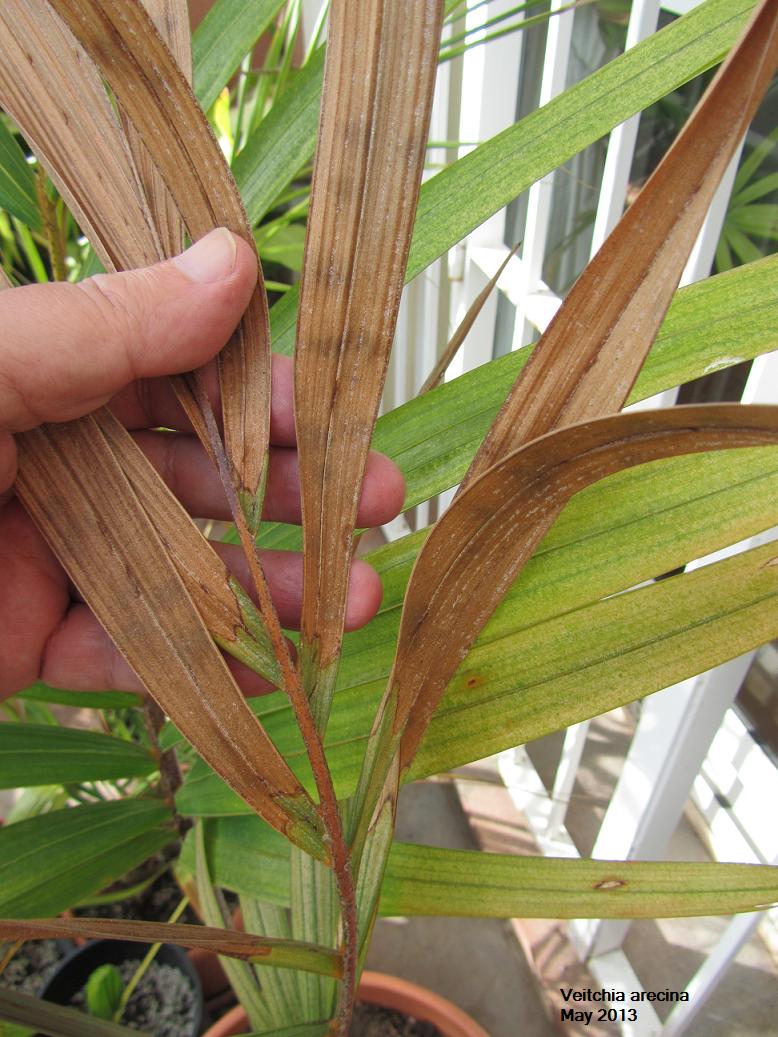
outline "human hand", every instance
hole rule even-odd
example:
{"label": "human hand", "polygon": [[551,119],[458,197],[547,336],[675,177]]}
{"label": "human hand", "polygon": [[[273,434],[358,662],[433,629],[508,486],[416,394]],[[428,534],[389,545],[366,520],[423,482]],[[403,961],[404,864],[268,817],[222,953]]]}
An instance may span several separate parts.
{"label": "human hand", "polygon": [[[4,583],[0,606],[0,700],[38,680],[69,690],[138,690],[142,685],[88,608],[76,599],[67,576],[12,492],[17,458],[12,435],[43,423],[75,419],[107,402],[193,517],[227,520],[231,518],[219,479],[196,438],[165,376],[198,368],[212,358],[228,340],[249,300],[256,281],[256,261],[248,244],[221,228],[209,235],[179,257],[146,269],[91,278],[78,284],[33,285],[0,292],[0,497],[0,570]],[[287,357],[273,357],[270,460],[264,518],[298,524],[300,520],[299,482],[294,428],[292,363]],[[372,526],[391,520],[401,508],[405,488],[401,473],[389,459],[374,452],[369,457],[358,518],[359,525]],[[262,560],[283,626],[295,629],[299,623],[302,594],[302,560],[299,554],[264,550]],[[366,563],[356,560],[352,566],[346,629],[356,629],[372,619],[382,599],[379,577]],[[257,694],[269,685],[232,658],[227,659],[245,694]],[[214,543],[215,550],[245,585],[249,583],[240,548]],[[213,398],[218,394],[217,377],[211,368],[208,381]]]}

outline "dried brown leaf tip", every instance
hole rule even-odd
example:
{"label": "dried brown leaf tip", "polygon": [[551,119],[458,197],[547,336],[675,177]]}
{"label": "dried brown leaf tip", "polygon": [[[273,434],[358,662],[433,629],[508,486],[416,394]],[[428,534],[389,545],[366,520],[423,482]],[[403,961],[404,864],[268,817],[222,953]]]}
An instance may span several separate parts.
{"label": "dried brown leaf tip", "polygon": [[252,713],[211,638],[159,536],[94,417],[39,428],[17,436],[19,463],[17,490],[28,512],[40,527],[79,591],[154,698],[216,771],[269,823],[319,857],[326,856],[321,839],[321,824],[313,804]]}
{"label": "dried brown leaf tip", "polygon": [[[176,255],[184,246],[184,225],[177,205],[144,142],[131,120],[121,111],[122,125],[134,162],[141,187],[154,220],[165,256]],[[187,82],[192,83],[192,60],[188,10],[186,0],[143,0],[143,4],[161,37],[165,42]]]}
{"label": "dried brown leaf tip", "polygon": [[494,275],[478,295],[470,306],[432,370],[420,389],[418,395],[422,395],[438,386],[443,379],[447,370],[458,352],[509,263],[520,247],[519,242],[510,251],[503,261]]}
{"label": "dried brown leaf tip", "polygon": [[201,949],[229,957],[275,967],[291,968],[326,976],[338,977],[341,973],[341,959],[338,953],[328,948],[303,942],[259,936],[239,931],[189,924],[154,923],[128,920],[77,918],[53,918],[47,919],[0,920],[0,940],[22,940],[56,938],[116,939],[142,943],[169,942],[185,947]]}
{"label": "dried brown leaf tip", "polygon": [[0,102],[19,127],[37,157],[47,171],[107,270],[146,266],[164,257],[155,221],[136,176],[129,149],[98,72],[83,48],[46,2],[32,4],[25,0],[8,0],[0,5]]}
{"label": "dried brown leaf tip", "polygon": [[305,569],[301,654],[304,678],[320,727],[326,725],[342,637],[354,527],[365,467],[396,322],[423,165],[436,68],[443,4],[435,0],[400,5],[393,0],[369,0],[356,4],[340,1],[331,8],[322,110],[306,242],[295,357],[296,418],[302,490]]}
{"label": "dried brown leaf tip", "polygon": [[[237,188],[217,142],[184,74],[143,6],[115,0],[49,0],[103,74],[171,196],[193,241],[217,226],[226,226],[254,247],[253,235]],[[237,330],[219,357],[225,444],[236,489],[250,528],[255,533],[260,523],[266,474],[270,413],[270,349],[267,302],[261,270],[257,288]],[[218,452],[211,433],[211,451]]]}

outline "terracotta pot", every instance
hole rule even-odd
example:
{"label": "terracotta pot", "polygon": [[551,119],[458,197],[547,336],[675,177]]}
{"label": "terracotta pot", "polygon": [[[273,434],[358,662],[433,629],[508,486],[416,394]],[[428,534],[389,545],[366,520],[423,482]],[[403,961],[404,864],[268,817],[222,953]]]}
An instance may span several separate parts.
{"label": "terracotta pot", "polygon": [[220,994],[228,988],[229,982],[217,955],[202,948],[193,948],[187,952],[190,960],[199,977],[204,997],[207,1001]]}
{"label": "terracotta pot", "polygon": [[241,1006],[237,1005],[215,1022],[205,1033],[202,1037],[232,1037],[249,1032],[249,1024],[247,1015]]}
{"label": "terracotta pot", "polygon": [[375,972],[365,971],[362,975],[357,998],[363,1003],[374,1004],[398,1011],[435,1025],[444,1037],[489,1037],[488,1033],[469,1016],[450,1001],[423,987],[399,978]]}
{"label": "terracotta pot", "polygon": [[[424,988],[408,981],[379,973],[366,971],[362,975],[358,996],[359,1001],[399,1011],[435,1025],[444,1037],[489,1037],[488,1033],[469,1016],[451,1002]],[[248,1032],[248,1020],[242,1008],[238,1005],[206,1031],[205,1037],[232,1037]]]}
{"label": "terracotta pot", "polygon": [[[214,952],[199,948],[192,948],[187,953],[199,977],[206,1001],[216,998],[229,988],[229,982],[218,956]],[[232,912],[232,926],[239,931],[244,931],[242,915],[239,907]],[[201,916],[201,920],[205,925],[205,921]]]}

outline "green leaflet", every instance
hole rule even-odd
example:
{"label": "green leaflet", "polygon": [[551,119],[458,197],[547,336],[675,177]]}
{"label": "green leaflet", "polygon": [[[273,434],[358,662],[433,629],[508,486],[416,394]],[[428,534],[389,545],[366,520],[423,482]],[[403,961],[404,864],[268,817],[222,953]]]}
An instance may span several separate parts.
{"label": "green leaflet", "polygon": [[533,627],[520,638],[499,639],[474,650],[451,684],[443,707],[434,718],[414,768],[415,776],[434,773],[561,729],[713,667],[776,636],[778,632],[778,586],[777,545],[771,544],[725,562],[610,599]]}
{"label": "green leaflet", "polygon": [[543,107],[482,145],[426,182],[421,194],[407,274],[409,281],[451,246],[534,183],[639,110],[644,109],[690,79],[720,61],[736,39],[755,5],[753,0],[711,0],[623,54]]}
{"label": "green leaflet", "polygon": [[269,314],[272,346],[275,352],[290,356],[293,354],[295,339],[299,290],[296,285],[271,307]]}
{"label": "green leaflet", "polygon": [[[615,126],[721,60],[735,40],[755,5],[754,0],[710,0],[628,51],[513,126],[485,142],[425,183],[422,187],[406,276],[407,282],[468,233],[542,177],[612,130]],[[286,328],[275,331],[274,350],[291,355],[295,335]],[[283,299],[285,315],[296,303],[296,289]]]}
{"label": "green leaflet", "polygon": [[677,292],[642,371],[629,398],[630,403],[650,396],[664,389],[730,366],[774,349],[778,346],[776,319],[778,315],[778,256],[771,256],[732,271],[706,279]]}
{"label": "green leaflet", "polygon": [[0,788],[10,788],[146,776],[158,768],[155,759],[143,748],[133,743],[96,732],[42,724],[18,723],[3,723],[0,727]]}
{"label": "green leaflet", "polygon": [[[778,347],[778,256],[773,256],[679,290],[675,297],[628,402],[635,402],[710,372],[724,368]],[[411,507],[458,483],[530,352],[526,348],[490,362],[386,414],[378,420],[373,446],[390,456],[403,470],[407,485],[405,508]],[[299,550],[299,529],[279,523],[265,523],[262,533],[263,547]],[[272,309],[274,334],[293,324],[294,315],[286,298]]]}
{"label": "green leaflet", "polygon": [[778,867],[757,865],[677,862],[615,862],[534,857],[518,857],[474,851],[459,851],[395,843],[391,851],[380,907],[382,915],[443,915],[505,917],[601,918],[655,918],[723,914],[767,908],[778,900]]}
{"label": "green leaflet", "polygon": [[[778,901],[778,867],[752,865],[673,862],[614,862],[528,857],[444,849],[395,842],[392,846],[383,883],[379,911],[384,916],[442,915],[472,917],[651,918],[714,914],[761,909]],[[221,818],[210,825],[209,854],[214,881],[233,891],[289,904],[288,854],[282,840],[257,818]],[[193,836],[188,835],[181,858],[185,867],[193,866]]]}
{"label": "green leaflet", "polygon": [[[223,957],[221,962],[231,986],[239,997],[252,1026],[261,1026],[267,1022],[267,1009],[262,998],[256,976],[248,961],[234,960]],[[213,927],[225,927],[225,920],[213,886],[206,855],[204,830],[206,826],[204,822],[199,822],[194,830],[195,846],[195,872],[197,893],[203,918],[206,924]]]}
{"label": "green leaflet", "polygon": [[[218,818],[209,822],[205,829],[205,847],[210,878],[214,884],[256,899],[288,907],[291,899],[290,853],[288,844],[281,836],[256,817],[243,816]],[[191,829],[185,838],[177,866],[180,873],[187,878],[197,873],[198,855],[196,829]]]}
{"label": "green leaflet", "polygon": [[294,351],[297,314],[299,299],[299,285],[295,285],[276,303],[271,307],[270,314],[271,337],[273,351],[288,356],[292,356]]}
{"label": "green leaflet", "polygon": [[[440,771],[566,726],[703,670],[774,636],[775,620],[770,614],[776,569],[759,570],[759,551],[618,597],[601,599],[770,526],[775,520],[774,502],[778,481],[776,450],[764,449],[673,459],[619,474],[579,494],[565,510],[490,621],[448,690],[414,767],[414,776]],[[384,579],[385,602],[370,626],[347,636],[327,744],[339,794],[350,794],[366,736],[393,657],[401,597],[423,532],[380,549],[369,557]],[[243,809],[204,765],[195,766],[178,798],[183,813],[234,814]],[[271,736],[296,770],[304,760],[289,710],[275,694],[255,706]]]}
{"label": "green leaflet", "polygon": [[322,46],[294,76],[289,85],[251,136],[234,162],[233,171],[252,225],[258,224],[278,197],[313,154],[319,122],[319,111],[324,63],[324,49]]}
{"label": "green leaflet", "polygon": [[51,688],[41,682],[37,682],[18,694],[18,698],[24,701],[41,702],[72,706],[80,708],[105,709],[118,709],[130,707],[139,707],[143,705],[144,698],[141,694],[128,692],[80,692]]}
{"label": "green leaflet", "polygon": [[[262,901],[288,906],[290,901],[290,855],[289,846],[282,836],[256,817],[246,815],[239,817],[217,818],[208,822],[204,830],[204,840],[210,878],[213,883],[231,889]],[[176,868],[186,877],[193,877],[197,870],[197,830],[192,828],[185,838]],[[248,877],[253,873],[257,874],[254,881]],[[225,875],[230,876],[230,881],[225,881]]]}
{"label": "green leaflet", "polygon": [[238,67],[241,60],[252,48],[257,39],[268,27],[283,4],[283,0],[246,0],[238,5],[232,0],[217,0],[193,35],[193,78],[195,92],[202,107],[207,111]]}
{"label": "green leaflet", "polygon": [[319,1021],[321,1022],[285,1027],[280,1029],[276,1028],[258,1033],[246,1035],[246,1037],[324,1037],[328,1034],[330,1025],[329,1021]]}
{"label": "green leaflet", "polygon": [[41,228],[41,216],[36,194],[35,179],[32,168],[27,163],[24,155],[15,137],[9,130],[4,118],[0,118],[0,208],[17,217],[33,231]]}
{"label": "green leaflet", "polygon": [[171,813],[160,801],[127,799],[58,810],[0,829],[0,917],[32,918],[58,914],[123,876],[174,838],[174,832],[167,824]]}

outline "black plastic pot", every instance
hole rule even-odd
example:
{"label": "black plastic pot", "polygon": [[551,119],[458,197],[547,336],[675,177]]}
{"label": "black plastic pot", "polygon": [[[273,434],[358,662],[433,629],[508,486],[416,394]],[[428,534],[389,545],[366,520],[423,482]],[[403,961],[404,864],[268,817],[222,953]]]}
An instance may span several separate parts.
{"label": "black plastic pot", "polygon": [[[37,997],[45,986],[45,977],[48,972],[53,973],[74,950],[76,944],[71,940],[48,939],[27,941],[17,952],[0,979],[0,987],[10,988]],[[55,945],[57,952],[56,959],[49,966],[41,955],[41,947],[51,944]]]}
{"label": "black plastic pot", "polygon": [[[73,952],[55,971],[45,986],[41,994],[42,999],[65,1006],[70,1005],[73,997],[83,988],[92,973],[103,964],[119,965],[123,962],[143,958],[151,945],[132,942],[102,940],[91,942]],[[184,975],[192,989],[195,1000],[194,1015],[191,1027],[185,1037],[197,1037],[201,1033],[203,1022],[203,997],[199,978],[186,953],[175,945],[163,944],[155,957],[155,962],[174,967]]]}

